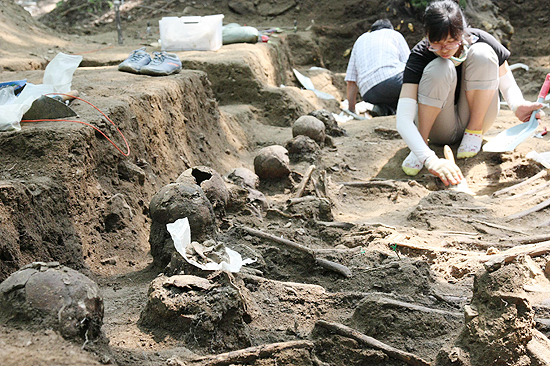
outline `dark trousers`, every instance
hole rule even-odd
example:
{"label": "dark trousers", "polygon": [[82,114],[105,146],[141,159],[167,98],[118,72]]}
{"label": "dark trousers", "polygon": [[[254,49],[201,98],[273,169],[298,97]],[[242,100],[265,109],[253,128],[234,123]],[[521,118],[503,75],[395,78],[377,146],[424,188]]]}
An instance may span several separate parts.
{"label": "dark trousers", "polygon": [[400,73],[374,86],[363,95],[363,100],[376,106],[378,106],[383,115],[391,115],[395,114],[400,93],[403,82],[403,73]]}

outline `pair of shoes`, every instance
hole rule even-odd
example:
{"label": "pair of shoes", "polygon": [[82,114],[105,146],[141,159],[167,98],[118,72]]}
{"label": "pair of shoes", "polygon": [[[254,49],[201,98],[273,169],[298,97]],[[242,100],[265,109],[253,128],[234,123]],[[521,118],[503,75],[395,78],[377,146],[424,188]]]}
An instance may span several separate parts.
{"label": "pair of shoes", "polygon": [[457,159],[469,158],[475,156],[481,149],[483,138],[482,131],[473,131],[466,129],[463,138],[457,151]]}
{"label": "pair of shoes", "polygon": [[119,71],[123,71],[148,75],[157,76],[164,76],[180,72],[182,68],[181,61],[177,55],[164,52],[153,52],[153,58],[145,51],[145,47],[133,51],[126,60],[119,64],[118,69]]}
{"label": "pair of shoes", "polygon": [[411,150],[411,152],[403,162],[402,165],[402,169],[405,173],[406,174],[410,176],[414,176],[418,174],[422,169],[424,165],[423,164],[416,156]]}

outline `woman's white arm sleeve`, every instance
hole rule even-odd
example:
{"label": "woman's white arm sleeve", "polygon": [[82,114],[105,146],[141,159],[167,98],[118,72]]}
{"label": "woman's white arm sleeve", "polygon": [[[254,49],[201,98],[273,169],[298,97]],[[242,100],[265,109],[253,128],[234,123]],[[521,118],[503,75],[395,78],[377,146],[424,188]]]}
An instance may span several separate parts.
{"label": "woman's white arm sleeve", "polygon": [[396,117],[396,121],[397,129],[401,136],[407,144],[409,148],[416,156],[423,164],[430,157],[436,156],[435,152],[430,149],[420,134],[414,122],[417,111],[417,101],[412,98],[400,98],[398,102]]}
{"label": "woman's white arm sleeve", "polygon": [[511,110],[515,112],[519,105],[525,102],[523,95],[514,78],[512,71],[509,70],[508,72],[499,78],[499,88],[503,96]]}

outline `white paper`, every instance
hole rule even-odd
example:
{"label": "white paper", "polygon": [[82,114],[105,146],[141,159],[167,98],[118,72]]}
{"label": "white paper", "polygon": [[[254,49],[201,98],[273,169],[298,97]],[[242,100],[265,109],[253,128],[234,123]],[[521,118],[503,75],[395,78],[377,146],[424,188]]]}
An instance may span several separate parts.
{"label": "white paper", "polygon": [[176,250],[187,262],[201,269],[211,271],[220,270],[224,270],[235,273],[235,272],[239,272],[242,266],[248,264],[253,263],[257,261],[249,258],[243,260],[239,253],[226,247],[224,248],[229,259],[228,261],[222,261],[219,263],[211,262],[204,264],[202,264],[188,257],[186,251],[187,246],[191,244],[191,232],[187,216],[167,225],[167,229],[171,236]]}

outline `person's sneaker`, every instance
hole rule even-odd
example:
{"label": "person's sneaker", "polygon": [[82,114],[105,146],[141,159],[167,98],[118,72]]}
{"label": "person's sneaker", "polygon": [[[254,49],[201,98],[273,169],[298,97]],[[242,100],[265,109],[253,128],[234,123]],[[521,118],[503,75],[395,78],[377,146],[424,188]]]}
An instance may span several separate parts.
{"label": "person's sneaker", "polygon": [[411,151],[409,155],[407,157],[403,162],[402,164],[402,168],[405,173],[406,174],[410,176],[414,176],[418,174],[422,169],[423,167],[423,163],[417,158],[415,154]]}
{"label": "person's sneaker", "polygon": [[181,61],[177,55],[164,52],[153,52],[153,59],[150,63],[143,67],[141,69],[140,73],[143,74],[155,76],[163,76],[172,74],[180,72],[182,67]]}
{"label": "person's sneaker", "polygon": [[132,51],[126,60],[119,64],[118,69],[120,71],[124,71],[134,73],[139,73],[142,67],[150,63],[151,59],[150,55],[145,51],[145,47]]}
{"label": "person's sneaker", "polygon": [[390,107],[382,105],[373,105],[373,109],[369,111],[369,114],[373,117],[386,116],[395,115],[395,111]]}

